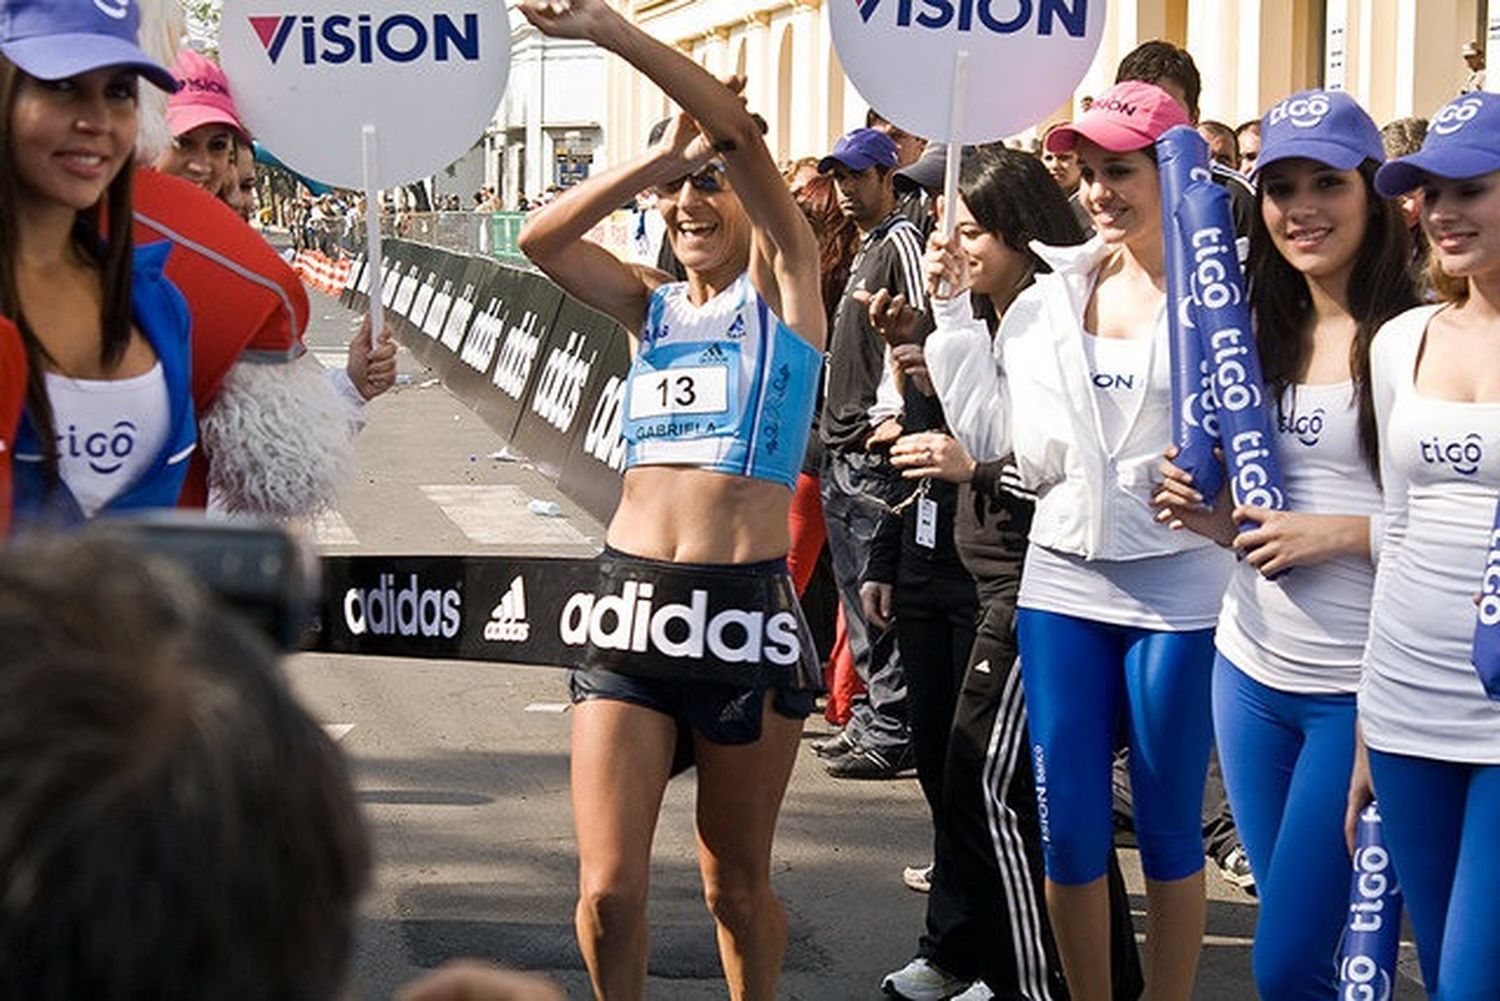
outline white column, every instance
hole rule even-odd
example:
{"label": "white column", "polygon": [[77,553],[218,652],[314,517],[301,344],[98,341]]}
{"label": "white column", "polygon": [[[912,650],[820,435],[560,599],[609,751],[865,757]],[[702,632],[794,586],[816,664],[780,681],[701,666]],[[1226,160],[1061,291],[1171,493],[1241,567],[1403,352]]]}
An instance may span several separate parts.
{"label": "white column", "polygon": [[[1202,117],[1234,121],[1237,108],[1236,94],[1240,89],[1245,63],[1255,75],[1251,79],[1258,78],[1259,61],[1253,50],[1260,43],[1257,16],[1254,31],[1248,36],[1240,34],[1244,29],[1239,15],[1242,8],[1251,7],[1258,16],[1259,0],[1194,0],[1189,12],[1187,49],[1194,54],[1203,78],[1203,90],[1199,101]],[[1233,68],[1241,65],[1238,76]],[[1244,43],[1243,50],[1238,44],[1242,39]]]}
{"label": "white column", "polygon": [[1374,44],[1375,31],[1374,18],[1374,0],[1359,0],[1359,16],[1358,37],[1359,57],[1357,78],[1358,83],[1355,98],[1368,108],[1372,98],[1373,84],[1376,54]]}
{"label": "white column", "polygon": [[1415,106],[1417,58],[1419,50],[1417,0],[1398,0],[1397,11],[1395,66],[1395,95],[1394,110],[1396,118],[1413,115]]}
{"label": "white column", "polygon": [[794,7],[793,20],[794,30],[792,60],[794,87],[794,99],[791,106],[791,148],[785,152],[789,159],[810,154],[821,147],[821,140],[816,136],[817,96],[822,89],[817,79],[808,72],[816,63],[816,45],[819,38],[817,12],[813,7],[799,3]]}
{"label": "white column", "polygon": [[1493,0],[1479,0],[1486,12],[1486,37],[1483,41],[1486,53],[1486,82],[1485,89],[1489,91],[1500,91],[1500,69],[1489,70],[1493,60],[1500,60],[1500,5]]}
{"label": "white column", "polygon": [[1325,88],[1331,90],[1345,90],[1347,83],[1349,40],[1349,0],[1325,0],[1325,28],[1323,82]]}
{"label": "white column", "polygon": [[774,117],[775,71],[770,49],[769,14],[758,12],[748,18],[746,26],[746,96],[750,110],[760,113],[769,123]]}

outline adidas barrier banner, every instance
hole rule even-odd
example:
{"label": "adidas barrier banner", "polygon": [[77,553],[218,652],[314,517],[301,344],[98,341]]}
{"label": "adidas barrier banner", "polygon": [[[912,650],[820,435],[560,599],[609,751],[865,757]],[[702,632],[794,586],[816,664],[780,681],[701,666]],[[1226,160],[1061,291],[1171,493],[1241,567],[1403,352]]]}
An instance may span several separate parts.
{"label": "adidas barrier banner", "polygon": [[1174,217],[1184,191],[1195,181],[1210,182],[1207,144],[1194,128],[1181,126],[1168,130],[1156,142],[1164,223],[1163,227],[1171,367],[1174,442],[1179,450],[1175,464],[1193,477],[1194,487],[1212,504],[1223,483],[1223,466],[1214,453],[1219,436],[1211,376],[1190,307],[1192,295],[1192,257]]}
{"label": "adidas barrier banner", "polygon": [[1391,999],[1396,986],[1396,965],[1400,939],[1402,895],[1384,842],[1378,803],[1371,803],[1360,815],[1357,831],[1347,920],[1339,960],[1338,999]]}
{"label": "adidas barrier banner", "polygon": [[623,329],[619,327],[607,343],[597,365],[599,376],[588,388],[579,413],[580,433],[575,436],[573,448],[563,467],[558,484],[558,489],[600,521],[606,523],[619,503],[626,456],[626,444],[622,430],[626,381],[631,362],[632,343]]}
{"label": "adidas barrier banner", "polygon": [[349,305],[359,305],[373,280],[389,310],[388,324],[399,342],[430,368],[455,395],[568,496],[600,521],[607,521],[618,502],[626,452],[620,426],[625,377],[630,365],[631,338],[614,320],[578,303],[541,275],[506,267],[490,259],[456,254],[402,240],[388,240],[382,278],[357,262],[343,300]]}
{"label": "adidas barrier banner", "polygon": [[1497,504],[1480,591],[1480,600],[1471,660],[1491,700],[1500,701],[1500,503]]}
{"label": "adidas barrier banner", "polygon": [[461,352],[472,371],[483,365],[483,377],[475,386],[474,395],[466,397],[481,418],[508,441],[513,441],[544,366],[553,330],[566,295],[558,288],[540,277],[490,263],[494,276],[479,299],[481,314],[492,319],[482,320],[477,317]]}
{"label": "adidas barrier banner", "polygon": [[423,262],[422,274],[407,317],[415,332],[425,335],[428,340],[436,339],[428,329],[427,320],[445,276],[460,267],[458,256],[445,250],[435,248],[430,250]]}
{"label": "adidas barrier banner", "polygon": [[610,340],[618,336],[616,323],[572,299],[564,298],[546,342],[542,344],[535,364],[539,369],[524,404],[513,442],[549,479],[559,480],[564,465],[591,414],[583,409],[584,401],[596,399],[605,380],[600,359],[606,354]]}
{"label": "adidas barrier banner", "polygon": [[544,666],[597,668],[650,677],[757,686],[818,687],[819,663],[789,575],[757,576],[736,568],[685,568],[605,554],[595,559],[500,557],[325,557],[322,561],[323,590],[314,650],[360,655],[478,660]]}
{"label": "adidas barrier banner", "polygon": [[[1237,250],[1228,191],[1210,181],[1196,180],[1184,189],[1175,213],[1189,269],[1190,311],[1212,377],[1219,431],[1235,504],[1283,510],[1286,506],[1276,450],[1276,438],[1270,417]],[[1247,521],[1241,530],[1255,526]]]}

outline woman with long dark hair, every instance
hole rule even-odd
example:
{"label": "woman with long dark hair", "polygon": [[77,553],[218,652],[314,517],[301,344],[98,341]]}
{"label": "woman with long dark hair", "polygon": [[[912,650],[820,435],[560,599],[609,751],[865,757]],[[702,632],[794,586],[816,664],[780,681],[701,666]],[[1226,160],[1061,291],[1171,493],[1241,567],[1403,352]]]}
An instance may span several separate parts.
{"label": "woman with long dark hair", "polygon": [[[905,511],[891,603],[900,644],[911,654],[908,670],[918,768],[932,809],[935,848],[925,927],[914,960],[885,977],[884,988],[900,997],[943,996],[979,980],[999,997],[1066,997],[1054,940],[1045,915],[1040,829],[1013,628],[1016,601],[1035,500],[1009,456],[977,462],[947,428],[944,407],[964,412],[972,386],[927,371],[923,349],[909,344],[896,350],[906,374],[907,422],[926,412],[926,426],[897,440],[891,462],[907,476],[927,484],[921,495],[936,506],[935,531],[926,545],[922,514],[914,504]],[[998,147],[964,152],[953,239],[965,264],[974,335],[992,336],[1011,303],[1050,267],[1030,245],[1076,246],[1086,239],[1067,199],[1035,156]],[[1140,994],[1140,975],[1124,884],[1111,865],[1113,996],[1127,1000]],[[879,292],[872,301],[872,321],[888,327],[908,312]],[[938,237],[926,257],[933,289],[948,258]],[[959,574],[973,597],[961,604]],[[948,623],[966,611],[968,621]]]}
{"label": "woman with long dark hair", "polygon": [[1251,865],[1261,905],[1252,959],[1256,984],[1262,997],[1332,1001],[1336,994],[1336,953],[1347,909],[1348,863],[1343,837],[1343,796],[1354,755],[1355,706],[1373,583],[1371,520],[1380,511],[1379,444],[1370,380],[1370,350],[1379,326],[1417,301],[1408,271],[1409,247],[1399,210],[1373,187],[1383,150],[1376,125],[1347,93],[1307,90],[1274,105],[1262,120],[1256,207],[1250,238],[1249,293],[1267,396],[1275,408],[1277,453],[1289,510],[1234,509],[1225,496],[1207,515],[1175,466],[1168,465],[1162,519],[1192,527],[1245,556],[1230,579],[1216,633],[1214,711],[1219,753],[1234,816]]}
{"label": "woman with long dark hair", "polygon": [[165,68],[151,61],[136,45],[139,11],[125,3],[122,18],[90,0],[61,0],[51,4],[5,2],[0,57],[0,314],[19,331],[28,371],[25,411],[15,444],[15,505],[18,522],[70,523],[108,511],[175,505],[196,439],[189,386],[188,316],[180,295],[163,277],[164,247],[132,249],[132,165],[137,132],[137,88],[140,77],[169,92],[177,86]]}
{"label": "woman with long dark hair", "polygon": [[[521,237],[521,248],[562,288],[622,323],[638,340],[625,403],[628,451],[622,498],[609,527],[600,580],[626,578],[656,589],[693,587],[694,601],[712,601],[720,592],[744,596],[738,619],[771,635],[770,601],[795,600],[787,573],[788,511],[810,428],[826,322],[819,289],[818,244],[738,95],[679,52],[646,35],[602,0],[526,0],[521,11],[545,34],[589,40],[620,56],[656,82],[684,110],[650,151],[576,185],[531,216]],[[700,656],[687,653],[674,676],[643,677],[632,655],[592,648],[587,669],[573,672],[572,788],[580,858],[579,940],[598,996],[637,999],[645,988],[647,950],[646,896],[652,835],[679,739],[688,741],[696,759],[699,863],[732,998],[769,999],[775,995],[786,938],[786,920],[770,882],[770,854],[777,816],[819,674],[804,622],[793,633],[753,645],[756,672],[752,684],[720,684],[695,675]],[[628,265],[582,237],[611,210],[649,187],[655,189],[671,245],[688,278],[681,283],[652,268]]]}

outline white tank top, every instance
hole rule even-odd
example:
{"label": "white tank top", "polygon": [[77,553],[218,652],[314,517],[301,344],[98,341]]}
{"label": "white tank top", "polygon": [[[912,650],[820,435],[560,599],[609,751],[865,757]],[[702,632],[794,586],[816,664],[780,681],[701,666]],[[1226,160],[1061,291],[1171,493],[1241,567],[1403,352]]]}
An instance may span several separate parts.
{"label": "white tank top", "polygon": [[1103,338],[1085,333],[1082,339],[1105,448],[1111,454],[1118,450],[1133,422],[1145,396],[1151,345],[1150,337],[1128,338]]}
{"label": "white tank top", "polygon": [[[1488,699],[1471,661],[1476,615],[1474,600],[1480,589],[1500,486],[1500,403],[1468,403],[1429,399],[1418,394],[1411,380],[1420,331],[1406,330],[1402,320],[1424,324],[1432,311],[1418,309],[1388,324],[1376,338],[1406,336],[1416,342],[1389,353],[1376,375],[1395,387],[1382,445],[1388,497],[1386,545],[1382,548],[1359,701],[1360,722],[1367,745],[1385,752],[1471,763],[1500,764],[1500,703]],[[1391,490],[1404,494],[1404,531],[1392,524],[1401,512]]]}
{"label": "white tank top", "polygon": [[48,372],[45,378],[53,411],[60,479],[73,495],[86,517],[91,517],[134,482],[153,465],[167,443],[170,427],[170,404],[164,372],[159,360],[147,373],[121,380],[82,380]]}
{"label": "white tank top", "polygon": [[[1316,565],[1297,567],[1270,582],[1248,563],[1239,563],[1233,572],[1217,629],[1216,646],[1225,657],[1255,680],[1278,690],[1302,693],[1351,693],[1357,690],[1368,627],[1374,566],[1367,558],[1345,556]],[[1351,381],[1333,384],[1290,387],[1277,419],[1278,458],[1289,509],[1304,513],[1373,516],[1379,511],[1382,497],[1359,445],[1357,398]]]}

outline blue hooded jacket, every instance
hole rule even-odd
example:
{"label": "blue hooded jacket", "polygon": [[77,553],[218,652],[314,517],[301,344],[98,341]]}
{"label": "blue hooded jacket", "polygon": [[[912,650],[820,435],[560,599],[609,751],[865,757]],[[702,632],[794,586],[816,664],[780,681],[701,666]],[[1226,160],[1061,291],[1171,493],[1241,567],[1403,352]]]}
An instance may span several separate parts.
{"label": "blue hooded jacket", "polygon": [[[100,515],[143,509],[175,507],[188,469],[188,460],[196,445],[196,422],[191,392],[190,315],[184,298],[162,272],[172,244],[163,242],[136,247],[133,254],[131,295],[133,319],[158,356],[168,390],[170,425],[165,446],[144,474],[101,509]],[[48,493],[41,447],[29,413],[23,415],[14,451],[14,526],[67,526],[85,521],[82,509],[65,484],[59,483]]]}

